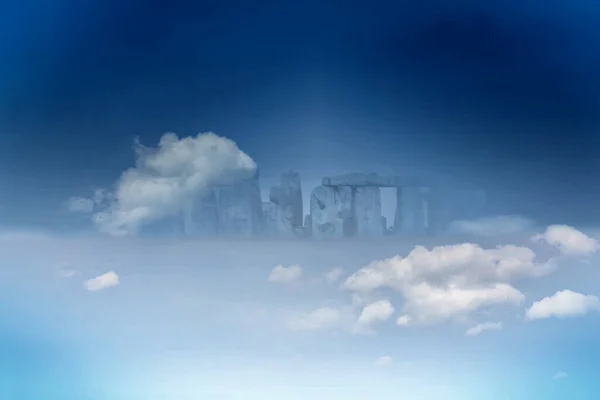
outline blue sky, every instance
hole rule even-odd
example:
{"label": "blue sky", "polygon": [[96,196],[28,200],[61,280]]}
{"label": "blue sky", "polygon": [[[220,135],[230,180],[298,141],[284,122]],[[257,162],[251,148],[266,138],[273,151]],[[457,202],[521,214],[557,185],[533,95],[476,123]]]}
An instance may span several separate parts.
{"label": "blue sky", "polygon": [[312,242],[208,241],[96,237],[61,237],[31,233],[3,233],[2,275],[4,304],[8,304],[2,324],[3,370],[11,372],[2,384],[20,398],[35,398],[33,390],[55,395],[49,398],[130,399],[180,399],[195,398],[262,399],[315,397],[359,399],[369,396],[444,399],[464,398],[593,399],[598,388],[596,376],[600,347],[594,332],[598,329],[599,291],[595,240],[570,227],[556,226],[549,229],[515,232],[511,236],[472,237],[464,244],[452,238],[424,241],[338,242]]}
{"label": "blue sky", "polygon": [[[207,399],[264,400],[285,398],[364,399],[596,399],[600,344],[597,338],[600,285],[598,269],[598,157],[600,36],[596,27],[600,9],[584,0],[560,4],[513,1],[487,3],[473,0],[405,2],[277,1],[112,1],[94,2],[24,0],[0,6],[0,149],[0,359],[0,397],[10,399]],[[454,237],[339,242],[241,240],[139,237],[139,227],[166,218],[209,185],[246,176],[259,168],[263,191],[289,168],[301,173],[305,198],[324,175],[365,171],[412,175],[487,191],[490,206],[486,218],[455,222]]]}

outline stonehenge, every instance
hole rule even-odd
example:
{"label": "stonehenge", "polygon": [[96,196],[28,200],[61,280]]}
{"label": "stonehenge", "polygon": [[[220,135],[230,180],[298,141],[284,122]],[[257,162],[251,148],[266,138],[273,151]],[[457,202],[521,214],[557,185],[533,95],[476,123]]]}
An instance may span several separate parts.
{"label": "stonehenge", "polygon": [[[311,197],[311,222],[312,236],[316,238],[368,237],[379,237],[389,234],[424,234],[431,233],[429,218],[432,203],[429,198],[430,188],[414,178],[408,178],[397,176],[382,176],[375,174],[347,174],[338,176],[323,178],[322,185],[315,189]],[[387,229],[387,222],[382,215],[381,198],[380,188],[391,187],[396,189],[396,208],[393,228],[391,232]]]}
{"label": "stonehenge", "polygon": [[[258,172],[251,178],[233,185],[224,185],[208,188],[203,195],[189,203],[182,212],[184,234],[190,236],[269,237],[310,237],[318,240],[348,238],[375,238],[390,235],[428,235],[436,233],[448,222],[449,216],[460,217],[468,210],[473,214],[484,203],[475,201],[476,206],[471,206],[473,194],[466,192],[453,204],[448,194],[432,184],[413,177],[393,176],[384,176],[372,173],[357,173],[340,175],[322,178],[320,185],[313,189],[308,200],[308,209],[305,213],[301,178],[297,172],[289,171],[281,175],[278,184],[271,187],[267,193],[261,191]],[[382,214],[382,188],[395,188],[395,214],[390,221],[391,227],[387,226],[388,222]]]}

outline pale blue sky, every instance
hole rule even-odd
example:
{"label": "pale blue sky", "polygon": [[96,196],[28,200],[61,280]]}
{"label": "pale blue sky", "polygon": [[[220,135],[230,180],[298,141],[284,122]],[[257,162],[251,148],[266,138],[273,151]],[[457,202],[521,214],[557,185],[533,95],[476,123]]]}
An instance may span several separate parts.
{"label": "pale blue sky", "polygon": [[[592,399],[598,388],[595,374],[600,346],[595,333],[600,326],[595,305],[579,315],[563,303],[569,317],[525,320],[525,312],[533,303],[564,289],[589,295],[600,293],[597,255],[563,254],[547,243],[531,241],[532,231],[481,240],[484,249],[508,243],[534,248],[539,265],[553,258],[558,268],[547,275],[507,280],[525,296],[522,302],[499,301],[454,314],[453,319],[399,327],[395,320],[406,312],[411,293],[382,288],[371,292],[371,300],[389,299],[395,312],[372,325],[373,333],[356,331],[353,327],[365,304],[357,303],[351,291],[340,287],[352,274],[375,260],[407,255],[416,243],[392,241],[357,243],[190,241],[87,237],[80,238],[8,233],[2,235],[2,298],[6,307],[2,324],[3,371],[12,371],[2,384],[33,400],[32,390],[45,391],[49,399],[77,396],[88,399],[259,399],[292,398],[363,399],[368,397],[421,399],[563,399]],[[427,279],[466,275],[473,279],[484,266],[480,259],[466,256],[468,261]],[[91,292],[86,282],[111,270],[118,274],[118,285]],[[302,274],[288,280],[268,281],[276,265],[302,267]],[[324,307],[341,312],[338,319],[317,319],[306,325],[310,313]],[[477,336],[465,335],[468,329],[485,322],[502,323],[501,330],[484,330]],[[422,244],[433,250],[435,245],[459,243],[453,237]],[[327,280],[324,274],[340,267],[343,273],[335,283]],[[414,319],[431,313],[419,307],[410,312]],[[392,363],[376,361],[384,356],[393,359]],[[567,377],[553,379],[561,370]]]}

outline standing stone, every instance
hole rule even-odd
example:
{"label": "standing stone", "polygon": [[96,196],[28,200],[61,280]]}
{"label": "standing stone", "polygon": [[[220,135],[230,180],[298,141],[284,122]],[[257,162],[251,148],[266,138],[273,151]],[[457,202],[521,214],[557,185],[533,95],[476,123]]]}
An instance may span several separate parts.
{"label": "standing stone", "polygon": [[379,187],[373,186],[359,186],[352,189],[354,193],[353,204],[353,211],[356,227],[356,236],[363,237],[378,237],[383,236],[381,208],[381,196]]}
{"label": "standing stone", "polygon": [[263,208],[258,179],[258,173],[252,178],[234,185],[220,186],[216,189],[218,208],[219,234],[230,236],[252,236],[261,234],[263,232],[264,220]]}
{"label": "standing stone", "polygon": [[295,227],[301,227],[303,224],[303,201],[301,183],[300,177],[298,173],[291,171],[284,173],[281,177],[281,185],[283,198],[281,199],[284,204],[283,208],[290,209],[287,213],[290,219],[291,225]]}
{"label": "standing stone", "polygon": [[270,191],[270,202],[275,206],[266,206],[270,215],[267,221],[269,231],[273,234],[288,235],[301,235],[304,233],[303,224],[303,202],[300,175],[298,173],[290,171],[282,174],[279,185],[272,187]]}
{"label": "standing stone", "polygon": [[308,215],[306,215],[304,221],[304,231],[306,236],[310,237],[312,234],[312,222],[310,214]]}
{"label": "standing stone", "polygon": [[263,205],[263,210],[265,217],[265,234],[268,236],[294,236],[297,232],[297,228],[291,225],[291,222],[288,214],[286,214],[286,210],[282,209],[279,205],[272,202],[265,202]]}
{"label": "standing stone", "polygon": [[402,195],[403,191],[403,187],[396,187],[396,204],[394,217],[393,232],[395,234],[401,233],[402,229],[403,221],[403,200]]}
{"label": "standing stone", "polygon": [[352,191],[350,187],[317,186],[311,195],[310,204],[311,228],[312,236],[317,239],[328,239],[341,238],[348,235],[349,228],[352,224]]}

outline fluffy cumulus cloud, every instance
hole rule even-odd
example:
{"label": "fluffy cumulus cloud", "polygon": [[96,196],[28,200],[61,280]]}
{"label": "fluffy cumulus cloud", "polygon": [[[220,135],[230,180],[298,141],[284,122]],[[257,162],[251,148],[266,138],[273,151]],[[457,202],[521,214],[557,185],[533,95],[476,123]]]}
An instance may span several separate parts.
{"label": "fluffy cumulus cloud", "polygon": [[473,220],[455,221],[450,224],[449,233],[460,234],[464,234],[487,237],[512,234],[529,230],[535,226],[532,220],[519,216],[497,216],[495,217],[489,217]]}
{"label": "fluffy cumulus cloud", "polygon": [[369,326],[382,321],[388,320],[393,314],[395,310],[391,303],[387,300],[380,300],[375,302],[368,304],[364,307],[358,319],[358,323],[365,326]]}
{"label": "fluffy cumulus cloud", "polygon": [[197,196],[201,196],[206,189],[214,185],[230,184],[250,178],[255,174],[257,166],[251,158],[237,147],[234,141],[209,133],[200,134],[194,137],[179,138],[175,133],[166,133],[160,140],[156,148],[146,147],[139,143],[135,143],[136,165],[123,173],[116,183],[114,190],[104,190],[102,198],[102,210],[93,214],[93,222],[103,232],[115,235],[135,234],[143,224],[179,213]]}
{"label": "fluffy cumulus cloud", "polygon": [[571,227],[564,225],[553,225],[548,227],[544,233],[534,236],[532,240],[539,241],[543,241],[557,248],[563,253],[567,255],[573,255],[577,256],[586,255],[596,252],[598,248],[598,244],[596,240],[586,235],[580,231]]}
{"label": "fluffy cumulus cloud", "polygon": [[526,318],[530,320],[535,320],[553,317],[562,318],[582,316],[592,311],[600,311],[600,300],[595,296],[582,294],[568,290],[564,290],[558,292],[552,296],[546,297],[534,303],[530,308],[526,310]]}
{"label": "fluffy cumulus cloud", "polygon": [[476,336],[480,334],[485,331],[495,330],[499,330],[502,329],[503,325],[501,322],[487,322],[485,323],[481,323],[474,326],[466,330],[465,334],[468,336]]}
{"label": "fluffy cumulus cloud", "polygon": [[302,267],[298,265],[294,265],[287,267],[282,265],[276,265],[270,273],[268,277],[268,282],[275,283],[283,283],[281,284],[290,283],[296,281],[302,276]]}
{"label": "fluffy cumulus cloud", "polygon": [[524,295],[510,284],[513,278],[542,276],[552,271],[552,264],[537,262],[535,254],[530,248],[511,245],[497,247],[492,249],[485,249],[475,244],[464,244],[435,247],[429,250],[419,245],[405,257],[397,256],[384,260],[372,262],[349,277],[342,285],[345,289],[360,293],[367,293],[383,288],[391,288],[401,293],[404,298],[403,314],[398,321],[399,326],[411,323],[435,323],[459,318],[486,307],[505,304],[518,306],[524,299]]}
{"label": "fluffy cumulus cloud", "polygon": [[104,274],[88,280],[83,284],[87,291],[96,292],[101,291],[119,285],[119,277],[113,270]]}

